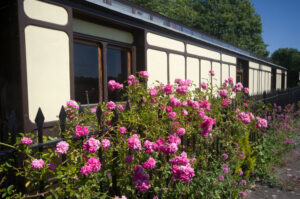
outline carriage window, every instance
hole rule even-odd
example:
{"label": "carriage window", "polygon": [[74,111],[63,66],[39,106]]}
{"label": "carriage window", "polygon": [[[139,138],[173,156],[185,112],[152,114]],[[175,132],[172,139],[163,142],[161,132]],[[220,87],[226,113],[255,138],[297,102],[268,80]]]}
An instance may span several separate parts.
{"label": "carriage window", "polygon": [[[121,48],[109,46],[107,50],[107,77],[108,81],[110,80],[114,80],[120,83],[125,83],[127,79],[128,75],[128,68],[130,68],[130,62],[129,64],[130,58],[130,53],[128,50]],[[124,91],[123,88],[120,92],[120,90],[112,91],[108,90],[108,99],[111,100],[116,101],[120,101]]]}
{"label": "carriage window", "polygon": [[75,100],[82,104],[99,103],[99,77],[98,70],[99,66],[98,59],[98,46],[75,43],[74,46],[74,65],[75,87]]}

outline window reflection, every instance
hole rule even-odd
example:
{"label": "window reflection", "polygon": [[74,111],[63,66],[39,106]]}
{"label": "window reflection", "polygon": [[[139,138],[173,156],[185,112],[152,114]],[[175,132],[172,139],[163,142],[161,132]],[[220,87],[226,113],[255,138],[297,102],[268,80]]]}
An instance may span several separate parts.
{"label": "window reflection", "polygon": [[74,43],[74,65],[75,87],[75,100],[82,104],[95,103],[99,103],[99,90],[98,65],[99,67],[98,58],[98,46],[92,46],[84,44],[80,44]]}
{"label": "window reflection", "polygon": [[[128,51],[124,49],[111,47],[108,47],[107,52],[107,77],[108,81],[110,80],[114,80],[120,83],[124,84],[127,79],[128,73]],[[108,91],[108,99],[111,100],[116,101],[120,101],[121,97],[124,92],[123,88],[122,90]]]}

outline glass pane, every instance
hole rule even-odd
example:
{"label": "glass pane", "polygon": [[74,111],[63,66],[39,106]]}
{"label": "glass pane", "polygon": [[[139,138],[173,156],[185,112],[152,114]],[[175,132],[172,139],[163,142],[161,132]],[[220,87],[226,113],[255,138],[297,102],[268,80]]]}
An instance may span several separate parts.
{"label": "glass pane", "polygon": [[[128,72],[127,64],[128,60],[128,51],[122,49],[108,48],[107,51],[107,77],[108,81],[110,80],[114,80],[120,83],[123,83],[127,80]],[[124,92],[125,91],[112,91],[108,90],[108,99],[111,100],[116,101],[120,101],[121,97]]]}
{"label": "glass pane", "polygon": [[98,81],[99,83],[98,74],[98,46],[91,46],[83,44],[78,44],[74,43],[74,63],[75,73],[74,71],[75,79],[75,100],[80,102],[82,104],[95,103],[99,103],[99,88]]}

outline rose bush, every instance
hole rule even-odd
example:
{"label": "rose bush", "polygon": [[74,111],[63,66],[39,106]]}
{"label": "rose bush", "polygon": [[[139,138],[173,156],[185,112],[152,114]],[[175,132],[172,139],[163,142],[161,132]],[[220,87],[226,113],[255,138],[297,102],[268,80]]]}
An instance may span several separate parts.
{"label": "rose bush", "polygon": [[[29,147],[38,139],[32,134],[22,135],[14,146],[4,145],[16,149],[17,153],[24,153],[24,160],[20,168],[14,168],[19,176],[24,177],[27,192],[18,194],[6,188],[1,189],[6,197],[28,197],[34,195],[42,195],[48,198],[159,198],[237,198],[247,196],[249,184],[254,179],[256,174],[262,176],[266,171],[265,163],[274,164],[275,153],[277,158],[292,146],[293,138],[297,131],[295,127],[295,118],[298,114],[293,115],[290,106],[280,112],[277,105],[273,110],[264,106],[255,113],[251,112],[254,103],[247,98],[248,90],[240,83],[234,85],[231,77],[223,83],[221,87],[215,87],[211,81],[201,83],[201,88],[197,88],[188,80],[176,79],[174,85],[158,83],[151,88],[147,88],[147,79],[150,75],[145,71],[141,71],[138,76],[130,75],[127,83],[126,92],[123,97],[131,104],[126,109],[120,104],[110,101],[99,105],[102,111],[99,124],[96,115],[96,107],[85,108],[83,112],[79,113],[79,105],[74,101],[68,101],[66,108],[68,116],[67,129],[63,134],[64,140],[58,143],[55,150],[51,148],[46,148],[41,152],[34,151]],[[123,88],[123,84],[113,81],[109,81],[109,88],[112,93]],[[8,160],[1,165],[1,173],[12,167]],[[214,71],[209,71],[210,76],[214,76]]]}

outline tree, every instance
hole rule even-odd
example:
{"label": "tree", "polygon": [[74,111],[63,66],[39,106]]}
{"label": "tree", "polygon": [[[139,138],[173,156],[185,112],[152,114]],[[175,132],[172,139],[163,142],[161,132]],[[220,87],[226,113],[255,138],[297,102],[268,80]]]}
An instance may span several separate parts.
{"label": "tree", "polygon": [[300,63],[300,51],[296,50],[298,49],[286,48],[280,48],[273,53],[271,57],[274,63],[286,67],[288,70],[287,86],[289,87],[293,87],[298,85],[297,84],[299,81]]}
{"label": "tree", "polygon": [[135,3],[147,8],[192,27],[235,45],[261,56],[268,56],[269,53],[266,49],[267,46],[262,39],[262,26],[260,16],[256,13],[250,0],[150,0],[146,1],[142,0],[131,0]]}

